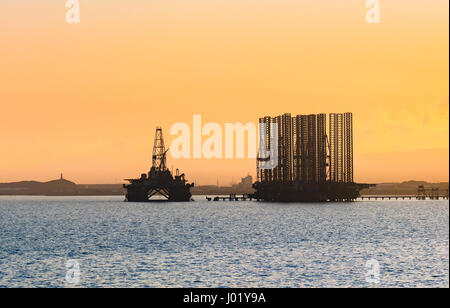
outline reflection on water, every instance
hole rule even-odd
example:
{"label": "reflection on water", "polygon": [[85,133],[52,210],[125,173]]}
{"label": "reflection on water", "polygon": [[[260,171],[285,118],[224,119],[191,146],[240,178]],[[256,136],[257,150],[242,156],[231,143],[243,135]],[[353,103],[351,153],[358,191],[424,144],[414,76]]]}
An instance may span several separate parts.
{"label": "reflection on water", "polygon": [[[42,287],[71,286],[66,280],[66,261],[74,259],[80,263],[80,287],[334,287],[411,287],[449,287],[449,201],[369,201],[350,203],[306,204],[281,204],[250,202],[213,202],[199,201],[188,203],[158,203],[144,204],[123,202],[123,197],[0,197],[0,287],[31,286]],[[366,282],[366,261],[376,259],[380,266],[380,281],[377,285]]]}

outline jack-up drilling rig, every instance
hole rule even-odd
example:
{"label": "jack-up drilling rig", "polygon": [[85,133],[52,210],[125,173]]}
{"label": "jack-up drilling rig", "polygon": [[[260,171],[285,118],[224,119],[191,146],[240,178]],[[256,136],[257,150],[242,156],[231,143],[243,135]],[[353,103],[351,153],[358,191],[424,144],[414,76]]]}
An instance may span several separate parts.
{"label": "jack-up drilling rig", "polygon": [[189,201],[191,200],[190,188],[194,186],[194,183],[188,184],[184,174],[180,174],[177,168],[175,177],[166,167],[166,155],[168,150],[165,149],[163,136],[161,127],[156,128],[152,159],[152,166],[148,174],[144,173],[137,179],[127,179],[125,180],[131,183],[122,185],[127,189],[126,201],[135,202],[145,202],[152,201],[152,197],[156,195],[160,195],[164,197],[164,200],[176,202]]}
{"label": "jack-up drilling rig", "polygon": [[329,129],[327,135],[326,122],[326,114],[297,115],[293,117],[288,113],[274,117],[267,116],[260,118],[259,122],[262,126],[262,136],[265,141],[265,150],[273,150],[276,158],[276,167],[269,169],[259,167],[266,161],[270,160],[270,157],[258,156],[257,163],[257,171],[258,181],[252,185],[256,191],[253,198],[264,201],[290,202],[354,201],[360,194],[361,189],[373,186],[373,184],[355,183],[353,177],[353,113],[333,113],[329,115]]}

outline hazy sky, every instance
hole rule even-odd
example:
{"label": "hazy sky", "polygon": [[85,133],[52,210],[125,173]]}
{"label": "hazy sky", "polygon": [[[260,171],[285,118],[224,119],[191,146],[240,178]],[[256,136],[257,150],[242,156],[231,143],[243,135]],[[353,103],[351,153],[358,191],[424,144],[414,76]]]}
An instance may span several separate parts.
{"label": "hazy sky", "polygon": [[[169,136],[169,128],[176,122],[191,123],[193,114],[201,114],[205,122],[257,122],[258,117],[289,112],[295,114],[350,111],[354,113],[355,155],[355,180],[363,182],[398,181],[413,179],[448,182],[449,161],[449,0],[381,0],[381,24],[368,24],[365,20],[366,8],[363,0],[81,0],[81,24],[65,23],[65,0],[1,0],[0,7],[0,182],[29,179],[46,180],[58,177],[59,172],[79,183],[118,183],[124,178],[137,176],[149,169],[155,126],[162,125],[168,144],[174,137]],[[250,159],[194,160],[169,160],[169,166],[174,165],[201,184],[215,183],[219,176],[223,185],[255,171],[255,161]]]}

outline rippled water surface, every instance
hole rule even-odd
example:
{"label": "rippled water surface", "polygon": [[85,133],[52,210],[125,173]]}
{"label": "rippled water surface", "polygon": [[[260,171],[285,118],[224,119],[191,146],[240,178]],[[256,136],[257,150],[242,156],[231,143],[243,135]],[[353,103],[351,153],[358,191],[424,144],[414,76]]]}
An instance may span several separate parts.
{"label": "rippled water surface", "polygon": [[[250,202],[213,202],[199,201],[188,203],[124,203],[122,197],[0,197],[0,287],[268,287],[449,287],[449,201],[367,201],[351,203],[306,204],[281,204]],[[66,281],[66,261],[76,259],[80,265],[80,283],[74,286]],[[379,284],[366,282],[366,262],[374,258],[379,264]]]}

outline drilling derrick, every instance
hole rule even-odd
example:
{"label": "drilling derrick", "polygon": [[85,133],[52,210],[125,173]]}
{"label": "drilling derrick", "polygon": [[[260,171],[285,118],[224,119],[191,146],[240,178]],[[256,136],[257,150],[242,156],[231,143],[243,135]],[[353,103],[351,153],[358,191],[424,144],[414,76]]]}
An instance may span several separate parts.
{"label": "drilling derrick", "polygon": [[195,185],[187,183],[184,174],[180,174],[178,168],[175,176],[166,168],[166,155],[168,150],[165,149],[163,135],[161,127],[157,127],[156,130],[152,158],[152,165],[150,171],[148,173],[143,173],[139,179],[125,179],[131,184],[124,184],[124,186],[127,190],[126,201],[135,202],[150,202],[152,197],[158,195],[162,196],[164,200],[177,202],[182,201],[190,201],[191,197],[190,188]]}
{"label": "drilling derrick", "polygon": [[164,144],[163,136],[161,127],[157,127],[156,130],[154,143],[152,159],[152,167],[156,169],[154,170],[161,171],[165,171],[166,169],[166,152]]}

